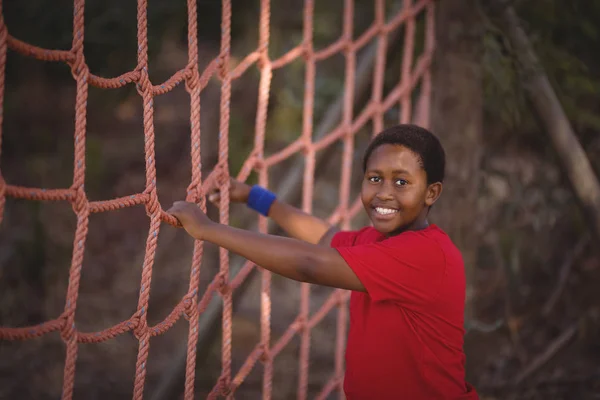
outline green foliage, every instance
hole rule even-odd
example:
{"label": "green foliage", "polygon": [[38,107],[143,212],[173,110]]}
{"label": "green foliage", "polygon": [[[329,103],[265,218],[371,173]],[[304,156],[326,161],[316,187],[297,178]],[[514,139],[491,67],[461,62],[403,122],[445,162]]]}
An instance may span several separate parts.
{"label": "green foliage", "polygon": [[600,89],[600,75],[597,70],[600,65],[600,58],[590,49],[597,48],[600,43],[600,38],[598,34],[597,22],[600,17],[600,7],[598,2],[579,0],[567,2],[556,2],[552,4],[545,0],[544,4],[534,9],[527,8],[518,11],[528,21],[532,31],[535,47],[572,122],[578,129],[600,129],[600,119],[597,115],[598,100],[596,94]]}
{"label": "green foliage", "polygon": [[[576,0],[565,2],[550,0],[541,0],[534,2],[518,2],[517,11],[534,46],[536,52],[560,100],[576,130],[600,130],[600,118],[597,114],[599,103],[596,93],[600,92],[600,57],[592,50],[600,46],[600,31],[596,24],[600,17],[600,3],[586,0]],[[488,112],[500,116],[500,120],[511,128],[523,123],[532,123],[532,117],[517,82],[513,57],[510,48],[500,33],[489,24],[484,39],[484,60],[486,108]]]}

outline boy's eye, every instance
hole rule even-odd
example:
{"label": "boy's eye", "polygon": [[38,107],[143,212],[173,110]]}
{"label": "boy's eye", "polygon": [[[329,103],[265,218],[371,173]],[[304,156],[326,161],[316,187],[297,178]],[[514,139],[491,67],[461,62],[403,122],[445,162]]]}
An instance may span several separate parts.
{"label": "boy's eye", "polygon": [[[368,178],[369,181],[374,183],[378,183],[380,182],[382,178],[378,176],[372,176]],[[408,184],[408,182],[404,179],[398,179],[394,182],[399,186],[403,186]]]}

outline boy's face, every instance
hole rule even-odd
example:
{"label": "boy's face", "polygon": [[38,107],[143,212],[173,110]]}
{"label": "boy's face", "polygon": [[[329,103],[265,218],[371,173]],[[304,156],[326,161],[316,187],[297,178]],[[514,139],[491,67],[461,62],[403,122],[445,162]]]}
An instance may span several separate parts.
{"label": "boy's face", "polygon": [[418,156],[410,150],[400,145],[385,144],[376,148],[371,154],[367,162],[361,190],[361,198],[365,209],[376,230],[389,236],[407,230],[424,228],[428,208],[434,203],[441,191],[441,183],[428,185],[425,170],[421,167]]}

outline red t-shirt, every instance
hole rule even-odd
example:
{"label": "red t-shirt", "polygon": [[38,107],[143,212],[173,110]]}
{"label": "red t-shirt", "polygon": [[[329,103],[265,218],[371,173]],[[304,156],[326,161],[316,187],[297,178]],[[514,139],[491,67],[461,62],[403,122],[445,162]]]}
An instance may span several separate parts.
{"label": "red t-shirt", "polygon": [[462,256],[450,239],[438,226],[431,225],[421,231],[407,231],[388,239],[370,226],[357,231],[336,233],[331,244],[343,257],[365,287],[367,292],[352,292],[350,303],[350,326],[346,351],[346,368],[344,388],[348,400],[375,399],[379,400],[394,399],[425,400],[442,399],[478,399],[477,393],[465,380],[463,343],[464,329],[465,276]]}

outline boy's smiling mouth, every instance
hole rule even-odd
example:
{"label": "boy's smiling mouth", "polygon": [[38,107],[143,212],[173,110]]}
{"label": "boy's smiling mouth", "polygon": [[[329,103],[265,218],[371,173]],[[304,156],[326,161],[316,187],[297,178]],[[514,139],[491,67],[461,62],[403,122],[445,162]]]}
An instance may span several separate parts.
{"label": "boy's smiling mouth", "polygon": [[382,220],[386,220],[394,218],[398,213],[400,211],[396,208],[379,206],[372,206],[373,214],[373,216],[377,219]]}
{"label": "boy's smiling mouth", "polygon": [[397,209],[381,207],[375,207],[375,211],[379,214],[384,215],[388,215],[393,214],[398,212],[398,210]]}

